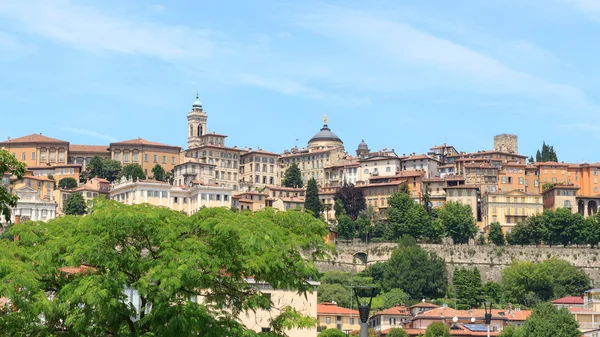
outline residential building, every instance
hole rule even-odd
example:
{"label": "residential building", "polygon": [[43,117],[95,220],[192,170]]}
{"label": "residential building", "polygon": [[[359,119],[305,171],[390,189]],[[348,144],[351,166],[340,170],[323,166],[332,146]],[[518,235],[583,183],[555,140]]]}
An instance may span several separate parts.
{"label": "residential building", "polygon": [[481,219],[478,200],[480,196],[479,187],[480,186],[468,184],[463,184],[465,185],[447,186],[445,187],[446,195],[446,203],[451,202],[458,202],[464,205],[470,205],[474,217],[478,223]]}
{"label": "residential building", "polygon": [[295,147],[288,151],[287,150],[279,157],[279,161],[281,168],[280,175],[283,176],[286,170],[292,163],[296,163],[299,167],[302,175],[302,179],[305,185],[309,179],[314,178],[319,186],[325,186],[326,181],[325,172],[325,167],[338,162],[341,159],[347,157],[344,149],[342,140],[333,133],[327,124],[327,119],[325,116],[325,122],[321,130],[317,133],[309,140],[307,148],[299,150]]}
{"label": "residential building", "polygon": [[525,192],[530,193],[541,193],[542,189],[539,178],[539,168],[534,164],[528,164],[525,168]]}
{"label": "residential building", "polygon": [[442,163],[448,163],[448,157],[452,156],[456,156],[460,154],[459,153],[453,146],[447,145],[445,142],[443,145],[439,146],[435,146],[431,148],[427,155],[431,157],[435,158],[441,162]]}
{"label": "residential building", "polygon": [[439,307],[438,305],[422,300],[422,302],[416,303],[416,304],[409,307],[408,308],[408,309],[412,315],[412,316],[416,316],[422,313]]}
{"label": "residential building", "polygon": [[534,164],[538,167],[540,177],[539,181],[542,186],[540,186],[540,191],[541,193],[543,184],[567,184],[569,179],[568,177],[569,165],[565,163],[551,162],[538,162]]}
{"label": "residential building", "polygon": [[533,215],[541,214],[544,206],[541,195],[537,193],[528,193],[516,190],[508,192],[501,191],[483,194],[481,203],[483,223],[484,227],[488,226],[493,222],[499,222],[505,232],[511,232],[515,225],[521,222],[525,222],[527,218]]}
{"label": "residential building", "polygon": [[276,198],[269,197],[267,201],[267,206],[280,210],[284,211],[292,209],[303,209],[304,207],[305,197],[274,197]]}
{"label": "residential building", "polygon": [[569,306],[569,310],[575,317],[575,318],[579,324],[579,329],[584,333],[596,330],[600,328],[600,289],[591,289],[584,292],[583,297],[583,307],[575,306]]}
{"label": "residential building", "polygon": [[356,184],[359,180],[359,176],[360,164],[355,157],[348,157],[350,158],[340,159],[337,163],[324,167],[325,182],[325,186],[339,187],[345,184]]}
{"label": "residential building", "polygon": [[465,184],[473,185],[478,186],[482,194],[486,193],[497,192],[497,186],[498,168],[495,166],[487,162],[483,162],[481,163],[464,163],[464,170]]}
{"label": "residential building", "polygon": [[397,174],[393,176],[387,176],[372,177],[367,185],[383,183],[398,182],[406,183],[409,188],[411,197],[416,201],[420,203],[424,191],[423,178],[424,180],[425,171],[418,170],[416,171],[402,171]]}
{"label": "residential building", "polygon": [[148,203],[157,206],[167,207],[177,211],[182,211],[188,214],[193,214],[203,207],[225,207],[230,208],[231,204],[231,189],[221,186],[206,184],[194,183],[189,186],[173,186],[165,182],[150,180],[131,180],[124,177],[119,181],[115,182],[111,185],[110,198],[126,204],[133,204]]}
{"label": "residential building", "polygon": [[398,192],[401,185],[405,183],[405,181],[389,181],[391,182],[374,183],[358,185],[356,187],[363,191],[367,207],[373,207],[375,211],[380,215],[380,219],[386,219],[386,212],[389,207],[388,200],[393,194]]}
{"label": "residential building", "polygon": [[232,197],[232,207],[242,210],[258,211],[264,209],[268,204],[269,195],[265,193],[254,192],[250,191],[251,192],[244,192],[236,195]]}
{"label": "residential building", "polygon": [[548,209],[555,210],[559,208],[566,208],[571,209],[572,213],[576,213],[579,211],[578,208],[577,197],[580,187],[573,185],[556,185],[547,189],[542,192],[543,208]]}
{"label": "residential building", "polygon": [[445,205],[446,197],[446,193],[444,188],[446,187],[446,179],[439,177],[433,177],[431,178],[423,178],[423,184],[424,194],[428,194],[430,203],[432,208],[441,208]]}
{"label": "residential building", "polygon": [[[16,216],[20,217],[20,221],[25,221],[29,220],[36,221],[47,221],[56,218],[56,203],[52,200],[40,197],[40,190],[24,185],[18,185],[20,186],[15,188],[14,193],[19,199],[16,206],[11,211],[11,222],[15,224]],[[0,223],[5,223],[5,219],[4,216],[0,216]]]}
{"label": "residential building", "polygon": [[50,178],[57,183],[64,178],[72,178],[79,182],[82,166],[79,164],[59,164],[53,165],[46,164],[38,166],[28,166],[27,171],[31,172],[32,175],[39,177],[45,177]]}
{"label": "residential building", "polygon": [[249,151],[241,153],[239,163],[240,191],[253,191],[269,185],[281,185],[281,179],[278,160],[279,156],[278,154],[262,150],[261,149],[255,150],[250,149]]}
{"label": "residential building", "polygon": [[397,155],[393,149],[389,150],[384,148],[382,150],[375,152],[362,153],[358,158],[360,165],[358,181],[361,182],[368,183],[371,178],[382,177],[387,177],[394,176],[402,170],[402,158]]}
{"label": "residential building", "polygon": [[71,164],[78,164],[82,167],[82,171],[86,169],[87,165],[91,162],[91,159],[97,156],[103,159],[107,158],[111,158],[111,154],[109,146],[105,145],[87,145],[69,144],[68,163]]}
{"label": "residential building", "polygon": [[69,142],[45,136],[41,134],[34,134],[12,139],[9,137],[7,141],[0,142],[0,148],[4,148],[20,161],[25,163],[28,166],[38,166],[48,164],[52,165],[59,164],[66,164],[69,147]]}
{"label": "residential building", "polygon": [[526,162],[528,158],[527,156],[514,153],[508,151],[494,150],[484,150],[471,153],[465,154],[463,156],[470,159],[485,159],[497,168],[499,169],[503,163],[510,161],[515,161],[523,163],[527,163]]}
{"label": "residential building", "polygon": [[391,308],[386,309],[379,311],[374,312],[369,319],[369,327],[378,332],[397,327],[402,327],[411,321],[412,315],[408,308],[402,305],[398,304]]}
{"label": "residential building", "polygon": [[318,193],[320,199],[323,206],[323,215],[326,221],[335,220],[335,201],[334,199],[339,187],[324,187],[320,188]]}
{"label": "residential building", "polygon": [[579,180],[577,175],[574,176],[573,182],[581,187],[580,195],[585,196],[597,196],[600,192],[600,180],[599,176],[600,166],[600,162],[592,164],[585,163],[580,165],[579,174]]}
{"label": "residential building", "polygon": [[450,176],[450,177],[455,175],[455,165],[453,164],[443,164],[445,165],[441,165],[438,167],[439,173],[439,177],[444,178]]}
{"label": "residential building", "polygon": [[560,309],[563,308],[584,308],[584,296],[582,295],[580,296],[568,296],[554,300],[552,302],[556,307]]}
{"label": "residential building", "polygon": [[215,184],[216,182],[215,174],[216,166],[215,164],[209,164],[205,162],[205,159],[195,158],[186,158],[186,161],[174,167],[173,174],[173,185],[180,186],[190,186],[190,184]]}
{"label": "residential building", "polygon": [[352,331],[360,329],[360,322],[358,310],[353,310],[338,306],[336,303],[326,302],[317,305],[318,327],[335,328],[344,331],[348,330]]}
{"label": "residential building", "polygon": [[28,187],[36,191],[41,199],[46,200],[53,200],[53,194],[55,186],[55,181],[44,176],[32,176],[30,171],[20,179],[13,181],[11,190],[14,191],[18,190],[23,187]]}
{"label": "residential building", "polygon": [[165,172],[171,171],[177,165],[181,162],[182,149],[180,147],[162,144],[157,142],[153,142],[140,138],[133,139],[119,142],[110,143],[111,159],[118,161],[124,166],[130,164],[139,164],[143,169],[146,176],[151,177],[154,166],[158,164],[162,166]]}
{"label": "residential building", "polygon": [[402,158],[401,163],[403,171],[425,171],[424,178],[438,177],[440,176],[439,171],[439,166],[442,165],[442,162],[436,158],[423,154],[417,155],[413,153],[407,157]]}
{"label": "residential building", "polygon": [[64,214],[64,206],[67,198],[73,193],[80,193],[82,196],[88,207],[93,206],[93,200],[97,197],[103,196],[107,198],[109,197],[110,189],[110,182],[106,179],[94,177],[96,178],[89,179],[86,183],[72,189],[58,189],[54,191],[54,200],[56,200],[58,204],[57,212],[60,214]]}
{"label": "residential building", "polygon": [[498,172],[498,190],[506,192],[517,190],[527,192],[526,189],[528,182],[525,175],[526,171],[525,169],[527,165],[523,163],[516,161],[510,161],[503,163]]}

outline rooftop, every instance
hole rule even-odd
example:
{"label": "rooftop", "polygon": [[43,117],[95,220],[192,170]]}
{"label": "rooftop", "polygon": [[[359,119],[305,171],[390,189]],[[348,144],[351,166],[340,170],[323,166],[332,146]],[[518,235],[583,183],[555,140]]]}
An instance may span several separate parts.
{"label": "rooftop", "polygon": [[69,142],[49,137],[45,136],[41,134],[32,134],[25,136],[17,138],[7,140],[0,143],[4,145],[11,144],[15,144],[38,143],[46,143],[67,144]]}

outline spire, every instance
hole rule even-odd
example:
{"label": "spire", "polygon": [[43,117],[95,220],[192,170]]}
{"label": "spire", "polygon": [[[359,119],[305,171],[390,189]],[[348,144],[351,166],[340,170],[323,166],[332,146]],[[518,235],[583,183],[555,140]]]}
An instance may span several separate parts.
{"label": "spire", "polygon": [[196,97],[196,98],[192,106],[193,110],[198,109],[202,109],[202,105],[200,101],[199,102],[199,98],[198,91]]}

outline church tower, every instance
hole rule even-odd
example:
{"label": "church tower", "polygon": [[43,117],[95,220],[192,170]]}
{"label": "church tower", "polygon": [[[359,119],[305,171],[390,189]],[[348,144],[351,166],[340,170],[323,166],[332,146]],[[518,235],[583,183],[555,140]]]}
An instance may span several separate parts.
{"label": "church tower", "polygon": [[205,111],[203,110],[202,105],[197,94],[191,110],[187,115],[188,123],[188,148],[192,148],[196,147],[200,145],[200,137],[207,133],[207,119],[208,117]]}

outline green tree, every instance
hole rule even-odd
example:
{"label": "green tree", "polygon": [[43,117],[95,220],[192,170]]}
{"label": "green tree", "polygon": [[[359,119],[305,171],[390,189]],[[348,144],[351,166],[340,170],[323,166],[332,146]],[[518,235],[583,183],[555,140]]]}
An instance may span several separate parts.
{"label": "green tree", "polygon": [[410,195],[410,188],[406,182],[404,182],[399,186],[398,193],[402,193],[405,194]]}
{"label": "green tree", "polygon": [[466,244],[470,238],[473,238],[477,231],[477,228],[475,224],[475,220],[470,205],[464,205],[458,202],[447,202],[444,207],[439,213],[439,217],[445,227],[447,235],[451,237],[455,244]]}
{"label": "green tree", "polygon": [[141,180],[146,179],[146,176],[142,168],[139,164],[129,164],[124,167],[123,168],[121,175],[126,178],[135,180],[139,179]]}
{"label": "green tree", "polygon": [[106,158],[102,160],[102,175],[98,177],[100,177],[106,179],[111,182],[115,181],[120,175],[123,169],[121,163],[118,161],[107,158]]}
{"label": "green tree", "polygon": [[557,336],[566,337],[580,337],[582,334],[578,327],[578,323],[573,315],[565,308],[558,309],[550,303],[539,303],[534,309],[532,313],[527,319],[521,328],[519,329],[518,336],[523,337],[553,337]]}
{"label": "green tree", "polygon": [[482,284],[481,277],[478,269],[476,267],[472,270],[461,268],[462,269],[454,268],[453,284],[458,302],[468,306],[471,308],[479,306],[481,302]]}
{"label": "green tree", "polygon": [[68,215],[83,215],[87,213],[87,208],[86,203],[81,193],[71,193],[66,199],[63,208],[63,212]]}
{"label": "green tree", "polygon": [[338,222],[335,228],[337,232],[340,239],[347,240],[351,240],[356,237],[358,233],[354,222],[346,215],[342,215],[338,218]]}
{"label": "green tree", "polygon": [[409,295],[404,292],[403,290],[396,288],[397,289],[392,289],[389,291],[383,294],[384,302],[383,304],[384,308],[390,308],[395,306],[398,305],[406,304],[409,299]]}
{"label": "green tree", "polygon": [[547,235],[545,241],[548,245],[561,245],[565,246],[574,243],[584,243],[584,229],[586,222],[581,214],[573,214],[568,208],[560,208],[555,211],[549,210],[545,210],[542,214],[542,220],[547,230]]}
{"label": "green tree", "polygon": [[318,303],[329,302],[334,302],[338,305],[346,308],[350,307],[350,289],[340,284],[321,284],[317,287]]}
{"label": "green tree", "polygon": [[502,331],[499,336],[500,337],[516,337],[520,336],[519,334],[518,327],[516,330],[513,326],[509,325],[505,327],[504,327]]}
{"label": "green tree", "polygon": [[503,246],[505,243],[505,237],[503,232],[502,227],[499,222],[494,222],[490,224],[490,226],[488,234],[488,241],[498,246]]}
{"label": "green tree", "polygon": [[394,250],[391,257],[387,263],[383,283],[383,290],[388,291],[398,288],[404,291],[413,299],[419,299],[423,297],[436,298],[441,296],[445,293],[448,281],[447,274],[444,261],[432,253],[428,253],[414,243],[414,241],[403,240],[403,244]]}
{"label": "green tree", "polygon": [[[26,166],[24,163],[20,162],[6,150],[0,148],[0,171],[2,175],[8,173],[17,177],[17,179],[21,179],[25,172]],[[3,216],[6,222],[11,222],[11,214],[12,208],[16,207],[18,201],[18,197],[10,193],[3,183],[0,182],[0,215]]]}
{"label": "green tree", "polygon": [[78,185],[77,181],[73,178],[71,177],[67,177],[59,180],[58,184],[58,188],[67,189],[72,189],[77,187]]}
{"label": "green tree", "polygon": [[352,184],[345,184],[339,188],[334,197],[334,201],[341,200],[344,207],[345,214],[349,216],[353,220],[357,218],[360,212],[366,208],[366,201],[363,194],[363,191]]}
{"label": "green tree", "polygon": [[541,151],[537,149],[536,156],[536,162],[558,162],[557,154],[556,153],[553,147],[554,146],[547,145],[544,140]]}
{"label": "green tree", "polygon": [[300,169],[296,163],[292,161],[292,163],[286,170],[284,176],[283,182],[282,182],[285,187],[299,188],[303,187],[303,182],[301,173]]}
{"label": "green tree", "polygon": [[444,233],[444,229],[441,221],[432,217],[423,206],[412,199],[409,194],[401,192],[397,192],[388,199],[389,208],[387,214],[388,222],[392,230],[391,236],[387,239],[397,239],[405,235],[409,235],[417,240],[421,240],[429,242],[439,242]]}
{"label": "green tree", "polygon": [[334,210],[336,219],[338,219],[339,220],[342,215],[346,215],[343,203],[341,199],[335,199],[334,204]]}
{"label": "green tree", "polygon": [[104,167],[104,161],[97,155],[92,158],[90,162],[87,166],[86,168],[89,173],[88,174],[89,178],[97,177],[104,178],[105,178]]}
{"label": "green tree", "polygon": [[494,303],[501,303],[502,299],[502,287],[499,283],[491,281],[484,283],[482,290],[483,294],[484,297]]}
{"label": "green tree", "polygon": [[434,322],[429,325],[426,330],[425,337],[450,337],[450,332],[448,328],[444,323],[440,322]]}
{"label": "green tree", "polygon": [[585,240],[584,242],[591,245],[591,247],[596,247],[600,241],[600,213],[597,213],[595,216],[587,218],[583,235]]}
{"label": "green tree", "polygon": [[329,328],[323,331],[318,334],[318,337],[346,337],[346,334],[340,330],[335,328]]}
{"label": "green tree", "polygon": [[408,333],[404,330],[401,328],[391,328],[387,334],[387,337],[409,337]]}
{"label": "green tree", "polygon": [[[273,302],[247,279],[251,274],[256,282],[269,284],[276,289],[290,289],[303,295],[312,290],[311,279],[318,279],[319,273],[313,261],[329,258],[330,249],[323,239],[327,232],[324,223],[302,212],[276,212],[270,209],[257,212],[232,212],[224,208],[203,208],[190,217],[167,208],[147,205],[126,205],[110,200],[100,200],[89,216],[82,217],[64,216],[45,222],[37,222],[12,226],[10,232],[20,238],[19,243],[0,241],[0,296],[8,297],[19,309],[4,311],[0,316],[0,331],[9,336],[204,336],[256,336],[235,319],[247,311],[276,308],[281,312],[269,321],[273,336],[281,336],[284,329],[315,327],[316,320],[301,314],[292,308]],[[123,291],[127,286],[137,290],[141,306],[139,311],[131,305]],[[70,275],[60,271],[62,267],[79,266],[82,261],[89,267],[83,272]],[[308,258],[302,253],[310,247],[313,253]],[[53,293],[53,300],[48,300],[48,292]],[[201,295],[202,301],[195,301]]]}
{"label": "green tree", "polygon": [[152,169],[151,171],[155,180],[161,181],[165,181],[165,172],[164,168],[159,164],[156,164]]}
{"label": "green tree", "polygon": [[313,215],[318,219],[321,215],[321,211],[322,213],[323,206],[319,197],[317,184],[315,179],[311,178],[307,183],[306,195],[305,199],[304,208],[307,210],[311,211]]}

